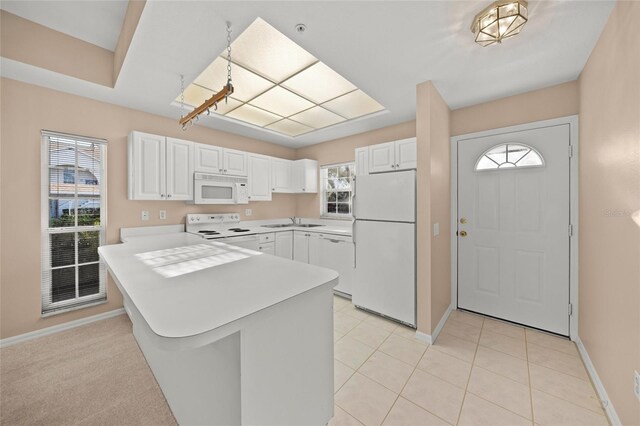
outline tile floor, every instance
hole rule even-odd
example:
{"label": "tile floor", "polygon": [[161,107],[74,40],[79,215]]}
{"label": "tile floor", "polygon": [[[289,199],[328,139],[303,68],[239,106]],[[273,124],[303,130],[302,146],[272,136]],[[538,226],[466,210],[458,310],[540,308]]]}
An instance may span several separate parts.
{"label": "tile floor", "polygon": [[574,344],[568,340],[461,311],[453,311],[435,344],[430,346],[416,339],[414,330],[369,314],[354,307],[347,298],[335,297],[334,310],[335,372],[335,415],[329,425],[541,425],[608,425],[607,419]]}

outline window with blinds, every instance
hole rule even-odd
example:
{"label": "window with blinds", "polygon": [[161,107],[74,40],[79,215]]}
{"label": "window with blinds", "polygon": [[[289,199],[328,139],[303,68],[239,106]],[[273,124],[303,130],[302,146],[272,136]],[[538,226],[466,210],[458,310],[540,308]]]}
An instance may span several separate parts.
{"label": "window with blinds", "polygon": [[100,245],[105,243],[106,217],[105,167],[106,151],[106,140],[42,131],[42,270],[42,315],[51,314],[99,303],[106,301],[106,275],[104,267],[100,262],[97,250]]}

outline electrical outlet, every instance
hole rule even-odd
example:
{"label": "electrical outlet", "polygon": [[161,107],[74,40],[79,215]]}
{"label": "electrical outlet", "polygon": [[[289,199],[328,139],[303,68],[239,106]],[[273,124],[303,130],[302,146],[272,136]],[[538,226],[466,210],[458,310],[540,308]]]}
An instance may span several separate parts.
{"label": "electrical outlet", "polygon": [[141,220],[146,221],[150,220],[149,219],[149,212],[145,210],[144,209],[141,213]]}
{"label": "electrical outlet", "polygon": [[167,218],[167,215],[166,210],[160,210],[159,213],[159,219],[164,220],[168,219]]}
{"label": "electrical outlet", "polygon": [[638,371],[634,371],[634,392],[637,398],[640,400],[640,374]]}
{"label": "electrical outlet", "polygon": [[245,209],[245,216],[251,216],[252,214],[252,209],[247,209],[249,208]]}

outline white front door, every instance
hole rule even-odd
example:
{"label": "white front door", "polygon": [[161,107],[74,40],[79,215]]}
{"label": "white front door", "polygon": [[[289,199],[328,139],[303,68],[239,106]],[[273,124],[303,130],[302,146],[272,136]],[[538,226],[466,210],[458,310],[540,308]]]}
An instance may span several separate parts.
{"label": "white front door", "polygon": [[569,336],[570,194],[570,159],[569,154],[570,126],[565,124],[535,129],[462,140],[458,141],[458,307],[464,309]]}

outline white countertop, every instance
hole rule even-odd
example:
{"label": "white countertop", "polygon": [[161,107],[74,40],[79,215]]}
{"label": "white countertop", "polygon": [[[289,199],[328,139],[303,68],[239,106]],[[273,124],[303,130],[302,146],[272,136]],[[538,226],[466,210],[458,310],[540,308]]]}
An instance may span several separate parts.
{"label": "white countertop", "polygon": [[[131,238],[125,243],[99,247],[99,252],[121,289],[135,306],[155,334],[167,338],[180,338],[193,336],[211,331],[281,302],[328,283],[337,284],[338,275],[335,271],[223,244],[186,233],[175,233]],[[259,227],[260,233],[297,229],[292,227],[275,230]]]}

